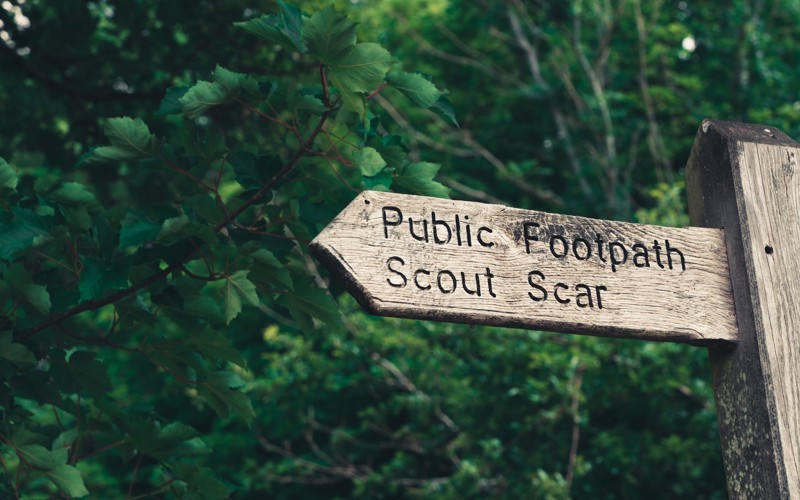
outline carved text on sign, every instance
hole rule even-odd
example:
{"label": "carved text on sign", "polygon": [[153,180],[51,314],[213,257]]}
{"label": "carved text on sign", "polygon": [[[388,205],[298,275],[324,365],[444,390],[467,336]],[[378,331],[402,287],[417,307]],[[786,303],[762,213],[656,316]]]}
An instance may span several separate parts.
{"label": "carved text on sign", "polygon": [[[655,239],[647,243],[638,241],[628,245],[619,240],[610,241],[609,236],[597,233],[593,235],[569,235],[545,231],[539,222],[523,221],[513,235],[523,235],[520,239],[524,245],[525,253],[531,255],[539,244],[551,257],[562,260],[574,258],[579,261],[594,259],[609,266],[613,274],[619,267],[628,264],[638,268],[655,268],[686,271],[686,260],[683,252],[667,239],[660,241]],[[492,227],[471,224],[469,215],[459,214],[437,215],[435,211],[429,211],[429,217],[413,218],[397,206],[385,205],[381,207],[383,236],[385,240],[402,241],[410,244],[451,245],[469,248],[475,246],[490,248],[495,246]],[[462,293],[479,297],[497,297],[492,285],[493,275],[490,266],[476,272],[446,269],[408,268],[407,259],[398,255],[391,255],[386,259],[387,283],[394,288],[414,287],[418,290],[437,292],[444,294]],[[609,290],[606,285],[591,285],[583,283],[569,285],[559,281],[551,285],[542,271],[535,269],[527,273],[527,282],[533,290],[528,292],[529,298],[536,303],[551,299],[562,305],[573,304],[578,307],[603,308],[603,293]]]}

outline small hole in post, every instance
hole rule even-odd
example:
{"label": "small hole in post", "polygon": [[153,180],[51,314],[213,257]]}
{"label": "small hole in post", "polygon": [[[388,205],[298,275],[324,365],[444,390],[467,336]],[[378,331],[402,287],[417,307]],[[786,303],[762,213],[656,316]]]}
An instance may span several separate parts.
{"label": "small hole in post", "polygon": [[368,200],[364,200],[365,204],[368,205],[370,204],[370,201]]}
{"label": "small hole in post", "polygon": [[765,250],[766,254],[770,255],[773,254],[774,250],[770,245],[766,245],[765,248]]}

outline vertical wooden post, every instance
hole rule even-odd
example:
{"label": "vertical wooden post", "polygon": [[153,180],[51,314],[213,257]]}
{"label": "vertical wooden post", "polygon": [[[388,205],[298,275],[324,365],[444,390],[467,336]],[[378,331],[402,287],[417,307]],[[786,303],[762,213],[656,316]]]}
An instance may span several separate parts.
{"label": "vertical wooden post", "polygon": [[768,499],[800,499],[800,146],[774,127],[705,120],[698,131],[687,167],[687,188],[692,225],[724,228],[740,339],[739,345],[731,349],[709,348],[729,495],[733,498]]}

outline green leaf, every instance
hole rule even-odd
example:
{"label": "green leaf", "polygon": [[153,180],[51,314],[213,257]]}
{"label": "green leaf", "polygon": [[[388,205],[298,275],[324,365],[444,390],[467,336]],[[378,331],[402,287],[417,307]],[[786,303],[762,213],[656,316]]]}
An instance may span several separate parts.
{"label": "green leaf", "polygon": [[259,284],[264,284],[277,285],[286,289],[293,290],[294,285],[291,277],[285,265],[269,250],[262,248],[253,252],[251,255],[254,265],[248,277],[252,281]]}
{"label": "green leaf", "polygon": [[99,206],[97,199],[83,184],[75,182],[66,182],[47,194],[47,198],[61,204],[71,206],[81,206],[94,207]]}
{"label": "green leaf", "polygon": [[431,107],[435,112],[441,116],[453,126],[458,127],[459,125],[457,120],[455,114],[452,104],[446,96],[442,95],[437,100]]}
{"label": "green leaf", "polygon": [[184,232],[190,224],[190,221],[187,215],[183,214],[173,218],[166,219],[163,223],[161,228],[156,237],[156,240],[164,240],[176,236],[182,236]]}
{"label": "green leaf", "polygon": [[15,449],[20,458],[28,465],[38,470],[50,470],[58,465],[50,450],[43,446],[38,444],[26,444],[17,446]]}
{"label": "green leaf", "polygon": [[341,316],[340,309],[327,292],[309,283],[295,284],[295,291],[282,295],[282,304],[288,309],[290,314],[304,330],[314,330],[314,324],[311,318],[315,318],[335,328],[341,327]]}
{"label": "green leaf", "polygon": [[223,292],[224,298],[226,323],[230,323],[242,310],[242,299],[254,307],[260,304],[255,285],[247,279],[249,271],[241,270],[235,272],[231,275],[225,277],[225,282]]}
{"label": "green leaf", "polygon": [[329,66],[331,82],[342,92],[357,93],[370,93],[378,88],[384,81],[384,77],[395,61],[387,50],[375,43],[360,43],[332,61]]}
{"label": "green leaf", "polygon": [[208,378],[197,385],[198,392],[220,416],[227,417],[231,411],[241,418],[249,425],[255,416],[251,402],[245,393],[241,391],[245,384],[238,376],[231,372],[219,371],[211,373]]}
{"label": "green leaf", "polygon": [[7,360],[19,368],[29,367],[35,365],[37,361],[34,355],[24,345],[12,342],[12,333],[8,332],[0,334],[0,357]]}
{"label": "green leaf", "polygon": [[242,89],[255,84],[255,83],[248,75],[231,71],[219,65],[217,65],[213,74],[214,81],[221,86],[227,93],[227,95],[232,95],[238,92]]}
{"label": "green leaf", "polygon": [[247,362],[242,353],[237,350],[230,339],[225,336],[225,331],[221,329],[217,331],[204,330],[198,333],[193,334],[189,339],[185,340],[186,346],[210,359],[229,362],[242,367],[247,367]]}
{"label": "green leaf", "polygon": [[203,320],[200,324],[213,326],[218,328],[226,325],[224,313],[219,302],[216,298],[202,294],[196,291],[181,291],[182,302],[179,304],[164,304],[160,306],[170,315],[170,317],[187,329],[197,329],[198,323],[196,320]]}
{"label": "green leaf", "polygon": [[38,312],[43,315],[50,314],[51,305],[50,296],[45,286],[33,283],[31,274],[25,268],[22,263],[18,262],[10,266],[5,273],[5,279],[10,289],[20,295],[24,301],[30,305]]}
{"label": "green leaf", "polygon": [[209,222],[215,224],[225,216],[225,212],[221,208],[215,199],[207,194],[201,194],[191,197],[187,197],[183,199],[184,208],[189,210],[192,222],[201,221]]}
{"label": "green leaf", "polygon": [[[365,103],[365,99],[364,95],[357,93],[345,91],[340,91],[342,105],[341,109],[345,112],[350,112],[355,114],[361,119],[364,124],[367,122],[367,109]],[[340,114],[339,117],[345,117],[347,114]],[[367,128],[365,124],[364,128]]]}
{"label": "green leaf", "polygon": [[20,251],[28,248],[34,244],[35,240],[49,234],[49,226],[45,218],[38,215],[31,210],[14,207],[12,209],[13,218],[8,218],[7,214],[0,212],[0,259],[9,259]]}
{"label": "green leaf", "polygon": [[402,139],[397,136],[384,136],[377,147],[378,151],[385,160],[390,168],[397,170],[407,163],[407,153],[402,144]]}
{"label": "green leaf", "polygon": [[0,199],[4,198],[9,194],[15,191],[19,180],[17,172],[15,168],[9,164],[2,158],[0,158]]}
{"label": "green leaf", "polygon": [[304,111],[317,116],[321,115],[328,109],[319,98],[308,95],[301,95],[293,92],[289,97],[287,104],[289,108],[299,112],[300,111]]}
{"label": "green leaf", "polygon": [[183,109],[179,99],[184,96],[190,87],[187,85],[182,85],[167,89],[165,96],[162,100],[156,114],[160,116],[181,113]]}
{"label": "green leaf", "polygon": [[344,110],[353,112],[365,119],[364,94],[368,94],[379,88],[383,84],[384,76],[394,62],[389,52],[379,45],[372,43],[361,43],[353,47],[332,61],[329,66],[330,82],[334,85],[341,95]]}
{"label": "green leaf", "polygon": [[63,492],[71,498],[83,497],[89,493],[84,484],[79,470],[73,466],[66,464],[68,454],[60,450],[52,452],[43,446],[35,444],[28,444],[15,447],[15,449],[21,460],[33,470],[46,476]]}
{"label": "green leaf", "polygon": [[432,106],[443,94],[432,82],[420,73],[396,72],[387,75],[387,82],[389,86],[396,89],[405,95],[418,106],[425,108]]}
{"label": "green leaf", "polygon": [[86,488],[80,472],[76,467],[66,464],[61,464],[48,471],[43,472],[60,490],[72,498],[79,498],[88,495],[89,491]]}
{"label": "green leaf", "polygon": [[356,25],[348,20],[346,16],[336,11],[331,5],[317,12],[303,22],[302,38],[309,53],[316,57],[322,64],[327,64],[335,60],[352,48],[355,44],[356,38]]}
{"label": "green leaf", "polygon": [[218,65],[213,74],[214,81],[199,81],[186,92],[178,101],[182,107],[184,114],[190,118],[196,118],[206,113],[209,108],[224,103],[232,96],[243,90],[253,93],[257,92],[257,83],[247,75],[228,70]]}
{"label": "green leaf", "polygon": [[79,284],[80,298],[81,302],[102,296],[113,290],[121,290],[128,287],[128,275],[130,267],[130,262],[126,260],[119,260],[110,264],[101,262],[95,259],[87,258],[83,260],[84,270],[81,275]]}
{"label": "green leaf", "polygon": [[181,422],[172,422],[159,429],[158,425],[148,422],[131,428],[131,439],[138,450],[142,453],[153,457],[159,460],[166,460],[172,457],[186,457],[204,455],[210,453],[210,448],[198,437],[202,434],[195,429]]}
{"label": "green leaf", "polygon": [[298,8],[280,1],[281,13],[263,16],[256,19],[233,23],[238,27],[243,29],[247,32],[265,40],[279,44],[289,49],[305,52],[302,38],[303,20],[302,14]]}
{"label": "green leaf", "polygon": [[251,254],[251,256],[256,262],[267,265],[274,268],[279,269],[284,267],[283,263],[274,255],[274,253],[264,248],[260,248]]}
{"label": "green leaf", "polygon": [[191,491],[200,494],[205,500],[223,500],[228,498],[232,492],[224,483],[215,477],[211,469],[204,467],[180,462],[172,464],[178,477],[183,481],[189,485]]}
{"label": "green leaf", "polygon": [[280,170],[283,164],[280,158],[272,155],[266,156],[255,156],[251,154],[242,152],[236,152],[229,159],[230,164],[232,165],[236,174],[236,181],[248,190],[257,190],[270,181],[275,174]]}
{"label": "green leaf", "polygon": [[206,113],[209,108],[220,104],[224,102],[228,96],[227,90],[221,85],[215,82],[203,81],[198,81],[195,85],[190,88],[179,100],[185,115],[190,118],[196,118]]}
{"label": "green leaf", "polygon": [[53,442],[52,449],[55,450],[71,447],[74,442],[78,439],[79,435],[77,427],[66,431],[61,432]]}
{"label": "green leaf", "polygon": [[82,206],[76,206],[74,207],[63,207],[63,214],[68,226],[72,229],[79,231],[89,231],[93,225],[92,218],[86,207]]}
{"label": "green leaf", "polygon": [[123,222],[120,230],[119,247],[123,249],[131,247],[138,247],[147,242],[155,241],[162,229],[162,224],[151,222],[143,213],[133,210],[129,210]]}
{"label": "green leaf", "polygon": [[377,175],[369,177],[366,176],[362,177],[362,181],[365,188],[367,189],[379,191],[389,191],[392,185],[394,177],[390,171],[383,171]]}
{"label": "green leaf", "polygon": [[112,145],[95,148],[87,162],[119,162],[140,160],[159,156],[161,146],[160,142],[149,130],[146,124],[140,118],[134,119],[127,117],[110,118],[106,123],[104,130],[105,134]]}
{"label": "green leaf", "polygon": [[378,174],[385,168],[387,164],[378,151],[371,147],[364,147],[356,152],[354,155],[354,161],[361,171],[362,175],[370,177]]}
{"label": "green leaf", "polygon": [[433,179],[440,169],[440,165],[427,162],[421,162],[407,165],[400,169],[394,181],[394,185],[404,192],[426,196],[445,198],[449,197],[450,189]]}
{"label": "green leaf", "polygon": [[228,324],[240,314],[242,307],[241,299],[233,286],[226,282],[224,289],[224,303],[226,324]]}

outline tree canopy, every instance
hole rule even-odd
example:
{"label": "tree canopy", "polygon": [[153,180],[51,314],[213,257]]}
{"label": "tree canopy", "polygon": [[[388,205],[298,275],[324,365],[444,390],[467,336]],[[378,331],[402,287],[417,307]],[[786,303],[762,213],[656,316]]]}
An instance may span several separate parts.
{"label": "tree canopy", "polygon": [[693,347],[370,317],[364,314],[308,253],[307,244],[359,191],[373,189],[509,204],[520,207],[669,225],[686,225],[682,169],[702,117],[769,123],[796,137],[800,131],[796,54],[800,7],[785,0],[732,0],[721,17],[717,2],[640,0],[554,2],[434,0],[308,2],[7,0],[0,5],[0,425],[0,496],[11,498],[264,498],[557,498],[725,497],[710,375],[704,353]]}

